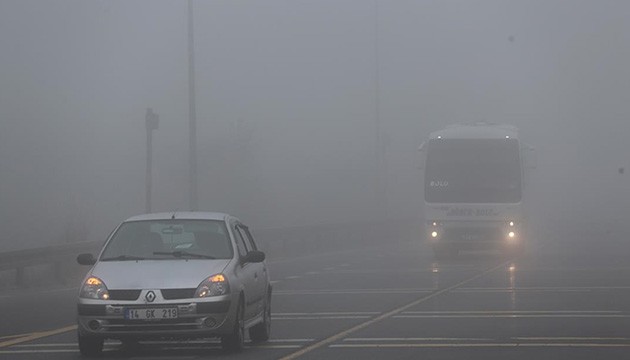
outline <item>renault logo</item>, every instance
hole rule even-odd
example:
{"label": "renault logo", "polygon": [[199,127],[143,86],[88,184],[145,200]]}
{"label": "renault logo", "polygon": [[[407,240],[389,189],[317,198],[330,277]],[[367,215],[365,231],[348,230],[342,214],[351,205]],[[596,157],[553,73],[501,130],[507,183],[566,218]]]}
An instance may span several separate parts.
{"label": "renault logo", "polygon": [[153,302],[155,300],[156,296],[154,292],[153,291],[149,291],[145,296],[146,301],[149,302]]}

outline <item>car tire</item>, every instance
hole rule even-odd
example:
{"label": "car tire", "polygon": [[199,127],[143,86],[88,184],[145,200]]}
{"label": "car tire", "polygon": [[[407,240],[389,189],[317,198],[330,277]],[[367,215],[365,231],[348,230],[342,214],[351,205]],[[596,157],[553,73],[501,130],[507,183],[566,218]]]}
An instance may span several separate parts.
{"label": "car tire", "polygon": [[230,352],[239,352],[243,350],[244,346],[245,331],[244,314],[244,309],[243,300],[240,298],[236,313],[236,318],[233,329],[232,333],[228,335],[221,337],[221,345],[224,350]]}
{"label": "car tire", "polygon": [[104,342],[104,338],[94,337],[95,336],[82,335],[79,331],[78,336],[78,343],[80,352],[82,356],[89,357],[94,357],[99,356],[102,352]]}
{"label": "car tire", "polygon": [[270,293],[267,297],[267,300],[265,304],[265,308],[263,316],[263,322],[256,325],[249,329],[249,334],[252,342],[264,342],[269,340],[271,332],[271,296]]}

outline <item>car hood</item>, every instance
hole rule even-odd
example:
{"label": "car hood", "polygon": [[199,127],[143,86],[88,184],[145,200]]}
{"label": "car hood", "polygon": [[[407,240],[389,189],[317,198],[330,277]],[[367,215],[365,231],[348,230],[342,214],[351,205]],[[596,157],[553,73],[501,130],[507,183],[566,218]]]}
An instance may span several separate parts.
{"label": "car hood", "polygon": [[129,261],[114,261],[98,262],[92,270],[91,275],[99,278],[104,282],[108,289],[157,289],[180,288],[196,288],[207,277],[222,272],[230,261],[230,259],[218,259],[214,260],[198,259],[176,259],[172,260],[151,260]]}

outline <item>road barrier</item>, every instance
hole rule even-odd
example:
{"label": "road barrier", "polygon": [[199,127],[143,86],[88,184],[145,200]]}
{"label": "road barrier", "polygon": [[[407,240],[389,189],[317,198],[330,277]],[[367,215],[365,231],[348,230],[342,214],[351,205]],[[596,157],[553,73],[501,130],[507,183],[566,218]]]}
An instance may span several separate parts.
{"label": "road barrier", "polygon": [[[361,223],[311,225],[286,228],[270,229],[252,229],[252,233],[260,247],[267,255],[267,259],[275,259],[296,257],[318,253],[332,252],[344,250],[386,242],[393,243],[408,240],[420,239],[421,232],[416,231],[418,221],[410,221],[396,221]],[[15,279],[14,284],[20,287],[26,285],[26,268],[41,268],[40,273],[47,278],[51,278],[58,282],[73,281],[84,274],[88,267],[80,267],[76,262],[77,255],[81,253],[89,253],[96,254],[100,251],[103,242],[84,242],[21,250],[0,253],[0,272],[15,271]]]}

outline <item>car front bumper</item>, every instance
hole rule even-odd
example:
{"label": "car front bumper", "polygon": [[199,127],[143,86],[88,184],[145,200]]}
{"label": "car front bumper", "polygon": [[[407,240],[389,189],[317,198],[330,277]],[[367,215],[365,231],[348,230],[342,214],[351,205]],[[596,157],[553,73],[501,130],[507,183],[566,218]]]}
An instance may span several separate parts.
{"label": "car front bumper", "polygon": [[[147,304],[134,302],[118,303],[113,301],[80,299],[77,307],[78,313],[78,330],[82,335],[118,339],[132,338],[139,339],[166,338],[205,338],[222,336],[231,332],[235,321],[236,303],[231,296],[227,295],[205,299],[195,299],[191,301],[165,302]],[[141,311],[149,309],[162,309],[165,308],[177,308],[177,318],[142,320],[125,318],[126,309],[137,309]]]}

